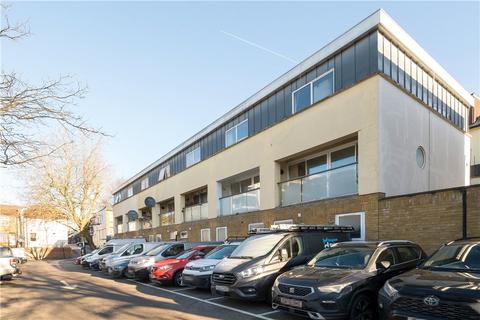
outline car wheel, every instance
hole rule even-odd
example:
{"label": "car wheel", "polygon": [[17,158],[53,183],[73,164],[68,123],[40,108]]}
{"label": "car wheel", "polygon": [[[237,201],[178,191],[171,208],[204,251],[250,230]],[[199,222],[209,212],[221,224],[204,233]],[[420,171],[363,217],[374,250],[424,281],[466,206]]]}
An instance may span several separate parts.
{"label": "car wheel", "polygon": [[175,273],[173,280],[174,285],[177,286],[183,286],[182,281],[183,274],[183,270],[180,270]]}
{"label": "car wheel", "polygon": [[358,295],[354,300],[351,306],[350,315],[349,320],[371,320],[375,319],[375,314],[372,301],[368,296],[364,295]]}

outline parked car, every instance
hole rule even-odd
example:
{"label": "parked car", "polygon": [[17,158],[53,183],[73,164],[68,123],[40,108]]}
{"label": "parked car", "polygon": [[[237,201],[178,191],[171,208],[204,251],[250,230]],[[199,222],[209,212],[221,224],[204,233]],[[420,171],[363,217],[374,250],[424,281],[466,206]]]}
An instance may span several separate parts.
{"label": "parked car", "polygon": [[173,284],[177,286],[182,286],[182,278],[183,270],[186,264],[190,261],[199,259],[203,258],[206,254],[217,247],[217,245],[199,245],[201,246],[196,246],[183,252],[174,258],[168,259],[163,260],[156,263],[152,268],[151,272],[149,276],[151,281],[160,284]]}
{"label": "parked car", "polygon": [[121,248],[127,244],[138,243],[142,243],[146,242],[144,238],[135,238],[131,239],[113,239],[109,241],[103,246],[95,253],[91,255],[84,260],[86,265],[92,269],[99,269],[100,259],[109,255],[110,255],[117,250]]}
{"label": "parked car", "polygon": [[108,266],[108,274],[114,277],[122,277],[126,275],[127,267],[131,259],[140,256],[149,251],[161,245],[161,243],[155,242],[149,242],[147,243],[134,243],[129,246],[123,253],[117,256],[110,260],[110,266]]}
{"label": "parked car", "polygon": [[8,247],[0,247],[0,280],[10,280],[20,272],[18,268],[18,261],[14,256],[10,248]]}
{"label": "parked car", "polygon": [[128,244],[125,244],[117,250],[115,251],[111,254],[106,255],[99,259],[99,270],[105,272],[103,273],[108,273],[108,270],[107,263],[110,265],[114,258],[116,258],[123,253],[129,248],[131,244],[127,243]]}
{"label": "parked car", "polygon": [[141,256],[131,259],[128,265],[127,269],[126,276],[130,278],[134,278],[138,280],[148,280],[151,269],[154,264],[159,261],[177,256],[179,254],[192,246],[188,243],[182,242],[171,242],[169,243],[164,243],[158,247],[153,249]]}
{"label": "parked car", "polygon": [[271,300],[271,287],[278,275],[295,267],[306,263],[316,254],[323,249],[338,241],[348,241],[353,228],[345,226],[296,225],[271,226],[271,229],[256,231],[260,232],[248,238],[239,245],[228,258],[223,259],[213,270],[212,279],[212,292],[218,294],[235,298],[250,300]]}
{"label": "parked car", "polygon": [[467,320],[480,319],[480,238],[475,239],[459,240],[451,242],[441,247],[416,269],[387,281],[379,294],[379,306],[382,318],[399,319],[427,319],[432,320],[449,319],[456,319]]}
{"label": "parked car", "polygon": [[91,252],[87,254],[79,256],[79,257],[74,260],[75,265],[76,264],[83,265],[84,260],[93,254],[94,254],[100,250],[98,249],[96,249]]}
{"label": "parked car", "polygon": [[279,276],[272,289],[272,307],[314,319],[377,319],[376,298],[380,289],[387,280],[401,273],[415,268],[426,256],[421,247],[411,241],[396,241],[370,242],[361,241],[338,243],[322,251],[311,260],[307,265],[296,268]]}
{"label": "parked car", "polygon": [[206,254],[204,258],[199,260],[195,260],[187,263],[185,267],[182,275],[182,279],[183,285],[191,286],[201,288],[211,288],[211,278],[213,270],[218,263],[223,259],[229,256],[238,246],[241,242],[234,242],[228,244],[222,245],[218,247]]}
{"label": "parked car", "polygon": [[14,256],[18,261],[19,263],[23,263],[22,264],[27,262],[27,256],[26,258],[25,248],[21,248],[21,247],[19,248],[9,248],[11,249]]}

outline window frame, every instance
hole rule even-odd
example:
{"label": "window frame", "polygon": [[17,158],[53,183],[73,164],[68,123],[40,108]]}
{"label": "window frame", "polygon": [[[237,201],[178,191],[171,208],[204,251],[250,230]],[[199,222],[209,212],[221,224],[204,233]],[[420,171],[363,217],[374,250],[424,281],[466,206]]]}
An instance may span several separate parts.
{"label": "window frame", "polygon": [[[199,146],[193,149],[189,152],[186,153],[185,158],[186,168],[190,167],[197,163],[201,161],[201,147]],[[199,157],[197,161],[195,161],[195,153],[198,149]],[[189,163],[188,159],[190,154],[191,154],[193,158],[192,159],[193,162]]]}
{"label": "window frame", "polygon": [[[211,241],[211,232],[210,228],[205,228],[200,230],[200,234],[201,238],[200,241],[204,242],[205,241]],[[208,230],[208,239],[204,239],[203,236],[203,232]]]}
{"label": "window frame", "polygon": [[[228,228],[227,226],[223,226],[221,227],[216,227],[216,241],[226,241],[228,238]],[[219,230],[220,230],[223,229],[225,230],[225,239],[223,240],[219,240]]]}
{"label": "window frame", "polygon": [[[234,126],[225,131],[225,148],[227,148],[234,145],[247,138],[250,136],[249,128],[248,123],[248,118],[240,122]],[[240,139],[238,139],[238,127],[241,125],[245,123],[246,121],[247,125],[247,136],[243,137]],[[227,142],[227,136],[230,131],[231,131],[234,130],[235,135],[234,140],[235,140],[233,143],[228,145]]]}
{"label": "window frame", "polygon": [[[332,170],[331,163],[331,153],[354,146],[355,148],[355,156],[356,160],[355,163],[358,163],[358,141],[354,141],[349,143],[343,144],[339,146],[313,154],[306,157],[288,162],[286,166],[287,168],[287,181],[303,177],[308,176],[308,169],[307,162],[312,159],[320,157],[326,154],[327,158],[327,169],[324,171]],[[305,170],[306,176],[290,177],[289,167],[303,162],[305,163]]]}
{"label": "window frame", "polygon": [[258,226],[254,229],[261,228],[265,228],[265,224],[262,222],[257,222],[253,223],[249,223],[247,227],[247,232],[249,232],[253,229],[251,227],[255,226],[256,225],[262,225],[262,227],[258,227]]}
{"label": "window frame", "polygon": [[[335,74],[334,69],[336,68],[330,68],[330,69],[320,75],[307,83],[296,89],[291,93],[292,109],[292,115],[299,112],[300,111],[296,111],[295,102],[295,93],[300,90],[307,86],[310,86],[310,102],[309,106],[311,106],[315,103],[322,101],[331,96],[335,93]],[[319,80],[327,75],[332,72],[333,74],[332,81],[332,94],[324,98],[314,102],[313,99],[313,83]],[[301,111],[304,109],[300,110]]]}
{"label": "window frame", "polygon": [[145,189],[149,188],[149,181],[148,177],[146,177],[142,179],[140,184],[141,190],[145,190]]}
{"label": "window frame", "polygon": [[365,212],[351,212],[353,213],[336,214],[335,217],[335,224],[340,226],[339,222],[341,217],[351,216],[355,216],[359,215],[360,217],[360,238],[351,238],[352,241],[365,241],[366,232],[365,217]]}

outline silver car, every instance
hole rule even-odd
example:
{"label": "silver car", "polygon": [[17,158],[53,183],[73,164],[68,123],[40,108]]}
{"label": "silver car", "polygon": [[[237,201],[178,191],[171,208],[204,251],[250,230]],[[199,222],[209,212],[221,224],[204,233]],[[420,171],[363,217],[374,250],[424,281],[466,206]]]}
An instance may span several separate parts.
{"label": "silver car", "polygon": [[124,251],[120,254],[116,256],[106,260],[106,265],[108,272],[108,274],[114,277],[123,277],[126,273],[127,267],[131,259],[135,258],[142,255],[147,252],[163,244],[161,243],[154,242],[150,243],[136,243],[132,244]]}

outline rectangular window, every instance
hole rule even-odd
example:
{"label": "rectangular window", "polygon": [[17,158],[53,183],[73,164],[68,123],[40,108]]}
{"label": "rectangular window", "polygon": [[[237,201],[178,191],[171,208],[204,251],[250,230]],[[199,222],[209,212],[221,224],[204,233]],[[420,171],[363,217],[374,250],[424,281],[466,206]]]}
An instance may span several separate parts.
{"label": "rectangular window", "polygon": [[248,118],[237,125],[227,130],[225,134],[225,141],[226,147],[228,147],[239,142],[240,141],[248,137]]}
{"label": "rectangular window", "polygon": [[197,148],[191,151],[186,154],[186,167],[188,167],[194,164],[199,162],[201,159],[201,151],[200,147],[197,147]]}
{"label": "rectangular window", "polygon": [[168,165],[165,167],[161,168],[159,174],[158,181],[161,181],[170,176],[170,167]]}
{"label": "rectangular window", "polygon": [[228,232],[227,227],[217,227],[216,230],[216,241],[224,241],[226,240],[228,236]]}
{"label": "rectangular window", "polygon": [[37,234],[35,233],[30,233],[30,241],[36,241],[37,239]]}
{"label": "rectangular window", "polygon": [[201,241],[211,241],[210,233],[210,229],[208,228],[204,229],[201,229]]}
{"label": "rectangular window", "polygon": [[148,177],[141,180],[141,190],[147,189],[149,186],[149,184]]}
{"label": "rectangular window", "polygon": [[156,234],[155,237],[155,241],[157,242],[161,242],[162,240],[162,235],[160,234]]}
{"label": "rectangular window", "polygon": [[127,190],[127,196],[129,197],[133,196],[133,188],[131,185]]}
{"label": "rectangular window", "polygon": [[293,92],[293,113],[300,111],[311,105],[311,82],[303,87]]}
{"label": "rectangular window", "polygon": [[313,86],[313,103],[315,103],[333,94],[334,92],[334,74],[333,69],[322,75],[316,80],[314,80],[312,84]]}
{"label": "rectangular window", "polygon": [[357,212],[359,213],[337,214],[335,217],[335,224],[337,225],[350,226],[354,227],[355,231],[351,234],[352,240],[365,240],[365,212]]}
{"label": "rectangular window", "polygon": [[148,235],[148,242],[154,242],[155,240],[155,236],[153,235]]}

